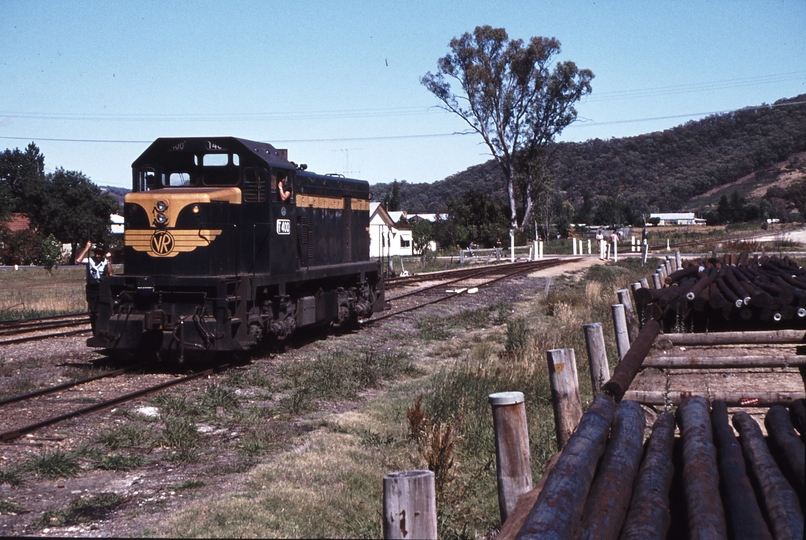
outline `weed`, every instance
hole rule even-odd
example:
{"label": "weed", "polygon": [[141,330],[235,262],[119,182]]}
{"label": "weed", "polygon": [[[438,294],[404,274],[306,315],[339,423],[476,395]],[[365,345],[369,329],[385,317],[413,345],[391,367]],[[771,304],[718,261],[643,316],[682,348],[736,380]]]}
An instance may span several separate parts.
{"label": "weed", "polygon": [[237,408],[239,403],[239,398],[233,391],[219,385],[214,384],[208,385],[201,399],[201,406],[207,409],[215,410],[218,406],[226,410],[231,410]]}
{"label": "weed", "polygon": [[188,400],[186,396],[173,393],[165,393],[157,395],[153,400],[153,403],[160,408],[164,415],[179,416],[198,416],[200,412],[199,408]]}
{"label": "weed", "polygon": [[237,388],[244,388],[248,386],[252,386],[269,390],[273,388],[274,384],[270,377],[262,374],[255,369],[244,370],[240,369],[228,372],[226,381],[226,385]]}
{"label": "weed", "polygon": [[531,342],[530,331],[528,323],[524,318],[519,317],[511,320],[507,323],[507,331],[505,347],[505,352],[507,357],[517,361],[523,361],[530,349]]}
{"label": "weed", "polygon": [[80,469],[77,456],[73,453],[65,452],[58,450],[51,452],[47,452],[39,456],[33,458],[27,463],[26,468],[35,474],[39,476],[52,479],[61,478],[67,478],[78,473]]}
{"label": "weed", "polygon": [[195,423],[186,418],[180,417],[169,416],[164,419],[165,425],[161,438],[164,445],[169,447],[183,449],[191,448],[196,446],[201,436],[196,427]]}
{"label": "weed", "polygon": [[511,303],[503,302],[499,302],[491,306],[490,310],[494,313],[493,318],[493,324],[497,326],[504,324],[510,319],[513,313],[513,307]]}
{"label": "weed", "polygon": [[19,486],[23,484],[22,475],[21,477],[20,472],[15,469],[7,469],[3,470],[0,470],[0,485],[4,484],[8,484],[12,486]]}
{"label": "weed", "polygon": [[440,498],[448,484],[451,482],[451,469],[454,463],[453,455],[454,451],[454,435],[453,430],[450,424],[433,424],[429,439],[429,443],[423,453],[429,469],[434,473],[435,479],[435,490],[438,498]]}
{"label": "weed", "polygon": [[120,454],[108,454],[101,456],[95,464],[96,468],[103,470],[127,470],[143,466],[146,462],[145,458],[138,456],[127,456]]}
{"label": "weed", "polygon": [[139,424],[125,424],[115,428],[104,430],[99,437],[98,442],[104,444],[112,450],[147,446],[153,442],[152,434],[147,427]]}
{"label": "weed", "polygon": [[266,433],[247,433],[242,439],[238,449],[239,453],[248,457],[254,457],[268,453],[274,446],[276,444],[270,434]]}
{"label": "weed", "polygon": [[316,399],[356,399],[360,391],[367,388],[378,388],[382,380],[388,380],[400,374],[412,375],[418,373],[411,359],[407,354],[394,351],[380,351],[369,347],[350,353],[338,351],[318,357],[312,361],[284,367],[281,374],[291,377],[293,392],[281,401],[281,408],[292,414],[299,414],[309,411]]}
{"label": "weed", "polygon": [[164,458],[165,461],[177,464],[187,464],[196,463],[200,460],[199,454],[192,449],[184,448],[171,453]]}
{"label": "weed", "polygon": [[0,499],[0,515],[5,514],[17,515],[18,514],[28,513],[30,511],[25,508],[12,501]]}
{"label": "weed", "polygon": [[416,399],[414,404],[406,413],[408,421],[408,439],[421,444],[427,436],[428,422],[428,416],[421,408],[423,399],[423,395],[419,395]]}

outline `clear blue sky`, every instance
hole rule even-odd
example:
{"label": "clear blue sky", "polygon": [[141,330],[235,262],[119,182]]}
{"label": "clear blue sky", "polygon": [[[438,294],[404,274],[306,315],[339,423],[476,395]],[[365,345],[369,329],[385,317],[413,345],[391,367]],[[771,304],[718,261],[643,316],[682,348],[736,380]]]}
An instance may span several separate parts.
{"label": "clear blue sky", "polygon": [[477,135],[454,135],[466,128],[460,119],[437,108],[438,102],[418,81],[448,52],[449,40],[482,24],[506,28],[511,38],[555,37],[563,43],[560,58],[594,71],[593,93],[578,106],[580,121],[566,129],[560,140],[606,139],[663,130],[706,115],[774,101],[806,93],[806,0],[660,1],[485,0],[443,1],[152,1],[0,1],[0,148],[22,148],[34,140],[45,156],[48,172],[58,167],[81,171],[97,184],[130,187],[130,164],[156,137],[230,135],[268,142],[289,150],[289,158],[319,173],[340,173],[377,182],[433,182],[490,158]]}

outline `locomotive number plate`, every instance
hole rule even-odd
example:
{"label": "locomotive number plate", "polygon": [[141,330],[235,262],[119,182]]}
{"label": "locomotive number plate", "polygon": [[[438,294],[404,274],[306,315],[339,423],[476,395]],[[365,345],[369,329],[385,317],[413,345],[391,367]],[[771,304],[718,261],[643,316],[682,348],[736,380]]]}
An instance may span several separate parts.
{"label": "locomotive number plate", "polygon": [[276,223],[276,231],[278,235],[291,235],[291,224],[290,220],[286,219],[278,219]]}

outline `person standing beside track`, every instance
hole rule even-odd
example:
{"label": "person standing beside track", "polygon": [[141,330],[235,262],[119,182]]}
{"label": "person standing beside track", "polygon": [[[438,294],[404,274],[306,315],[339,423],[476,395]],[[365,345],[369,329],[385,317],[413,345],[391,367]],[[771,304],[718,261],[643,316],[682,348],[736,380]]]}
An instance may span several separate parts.
{"label": "person standing beside track", "polygon": [[104,275],[113,275],[113,271],[111,263],[111,253],[107,252],[104,254],[104,249],[100,246],[92,248],[92,242],[88,241],[86,245],[78,255],[76,260],[82,262],[87,254],[92,249],[92,256],[86,258],[86,289],[85,289],[92,330],[95,331],[97,315],[98,301],[100,293],[100,283]]}

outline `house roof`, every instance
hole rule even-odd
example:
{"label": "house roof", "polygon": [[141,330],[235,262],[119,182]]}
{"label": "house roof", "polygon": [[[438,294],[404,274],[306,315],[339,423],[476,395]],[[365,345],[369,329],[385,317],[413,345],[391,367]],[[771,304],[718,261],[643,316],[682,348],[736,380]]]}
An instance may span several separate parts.
{"label": "house roof", "polygon": [[5,222],[0,222],[0,226],[5,228],[10,231],[13,232],[30,229],[31,227],[30,219],[24,214],[20,213],[11,213],[9,221]]}

